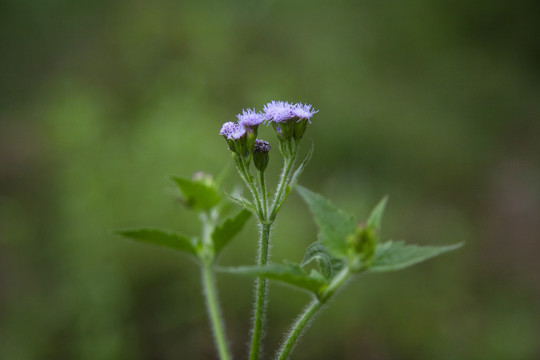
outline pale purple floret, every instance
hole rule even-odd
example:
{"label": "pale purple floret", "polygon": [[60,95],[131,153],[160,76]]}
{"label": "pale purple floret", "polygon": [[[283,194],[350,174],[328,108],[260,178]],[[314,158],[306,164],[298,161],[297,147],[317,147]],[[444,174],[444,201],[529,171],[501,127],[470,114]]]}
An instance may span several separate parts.
{"label": "pale purple floret", "polygon": [[245,110],[242,110],[242,113],[237,115],[238,121],[238,123],[242,126],[247,127],[251,127],[260,125],[263,121],[264,120],[264,116],[262,114],[258,113],[253,109],[249,109]]}
{"label": "pale purple floret", "polygon": [[281,122],[285,122],[289,120],[295,119],[299,120],[304,119],[310,120],[313,115],[319,111],[314,109],[313,110],[312,105],[299,103],[293,105],[287,102],[279,101],[272,101],[264,106],[265,117],[267,121]]}
{"label": "pale purple floret", "polygon": [[265,119],[269,121],[280,122],[284,122],[292,119],[296,116],[293,111],[293,105],[287,102],[279,101],[273,101],[267,104],[263,107]]}
{"label": "pale purple floret", "polygon": [[246,129],[242,126],[238,125],[237,129],[233,132],[232,132],[228,138],[229,139],[238,140],[243,137],[246,133]]}
{"label": "pale purple floret", "polygon": [[220,131],[220,135],[224,136],[228,139],[233,139],[237,140],[243,136],[246,132],[245,128],[236,123],[232,122],[227,122],[225,123],[224,123]]}
{"label": "pale purple floret", "polygon": [[295,104],[293,108],[293,112],[296,117],[300,119],[307,119],[310,123],[310,118],[316,113],[319,111],[314,109],[313,110],[312,105],[298,103],[296,104]]}
{"label": "pale purple floret", "polygon": [[230,135],[238,129],[239,125],[233,122],[230,121],[223,124],[219,134],[223,136],[225,136],[229,139],[230,139]]}

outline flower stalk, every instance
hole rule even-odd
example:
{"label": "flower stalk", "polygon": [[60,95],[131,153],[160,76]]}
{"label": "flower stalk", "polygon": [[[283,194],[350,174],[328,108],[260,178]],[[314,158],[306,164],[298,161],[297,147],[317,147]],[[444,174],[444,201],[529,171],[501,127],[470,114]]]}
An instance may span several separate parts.
{"label": "flower stalk", "polygon": [[[286,191],[290,191],[290,175],[295,161],[299,143],[306,129],[308,121],[317,111],[313,110],[310,105],[299,104],[293,105],[287,102],[273,101],[264,107],[264,114],[258,113],[251,109],[243,110],[241,114],[237,115],[238,123],[228,122],[223,125],[220,133],[226,140],[230,148],[234,153],[235,163],[242,179],[252,194],[260,227],[260,234],[257,258],[257,265],[262,267],[267,265],[270,256],[269,249],[271,229],[279,210],[285,199]],[[270,210],[268,204],[268,197],[264,173],[268,164],[269,158],[270,145],[264,140],[256,139],[258,132],[258,126],[264,121],[271,123],[276,132],[280,145],[280,151],[284,158],[283,168]],[[259,276],[256,281],[256,287],[253,314],[252,335],[249,359],[255,360],[259,358],[261,338],[263,332],[265,309],[267,302],[267,280]],[[253,180],[249,167],[251,159],[258,172],[257,185]]]}

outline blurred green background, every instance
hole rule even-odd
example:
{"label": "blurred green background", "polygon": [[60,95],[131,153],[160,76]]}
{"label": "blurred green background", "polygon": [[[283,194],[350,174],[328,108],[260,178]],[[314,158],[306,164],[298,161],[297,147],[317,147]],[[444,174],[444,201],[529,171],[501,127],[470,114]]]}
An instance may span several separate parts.
{"label": "blurred green background", "polygon": [[[350,284],[312,326],[293,355],[293,359],[540,359],[540,161],[540,1],[525,1],[278,1],[3,0],[0,9],[0,359],[216,359],[204,309],[197,267],[181,254],[113,237],[110,229],[151,225],[195,234],[200,230],[196,217],[182,207],[166,175],[190,176],[198,170],[219,174],[231,161],[226,144],[218,134],[221,125],[249,106],[259,109],[270,99],[309,102],[319,110],[307,132],[303,152],[313,140],[316,154],[300,182],[361,217],[386,193],[390,196],[383,236],[421,244],[447,244],[466,240],[465,248],[403,272],[365,276]],[[276,224],[272,259],[300,260],[307,245],[315,239],[316,229],[301,199],[291,195]],[[236,359],[246,358],[252,284],[248,278],[220,275],[218,279],[228,332]],[[273,284],[265,349],[270,356],[290,322],[309,299],[306,294]],[[257,231],[253,219],[220,260],[223,265],[253,263]],[[237,186],[240,180],[230,166],[225,188]],[[270,176],[275,176],[281,163],[276,151],[270,162]],[[272,128],[261,128],[261,135],[275,144]]]}

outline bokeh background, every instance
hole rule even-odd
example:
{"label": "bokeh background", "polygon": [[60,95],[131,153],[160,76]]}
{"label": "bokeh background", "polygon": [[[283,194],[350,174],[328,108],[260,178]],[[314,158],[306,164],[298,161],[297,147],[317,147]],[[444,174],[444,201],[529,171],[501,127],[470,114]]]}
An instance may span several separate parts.
{"label": "bokeh background", "polygon": [[[320,110],[307,132],[303,152],[314,142],[315,156],[300,182],[361,217],[386,193],[390,198],[382,236],[422,244],[448,244],[465,240],[465,248],[402,272],[365,276],[350,284],[312,326],[294,353],[293,359],[540,359],[540,161],[540,1],[524,1],[277,1],[3,0],[0,12],[0,359],[13,360],[44,359],[216,359],[195,264],[174,252],[116,238],[111,229],[152,225],[193,234],[200,230],[196,217],[183,208],[167,175],[189,176],[200,170],[216,175],[228,168],[226,189],[239,185],[225,142],[218,134],[220,126],[246,107],[261,107],[272,99],[308,102]],[[304,203],[294,194],[280,213],[275,230],[273,260],[300,260],[307,245],[316,238],[316,230]],[[228,332],[236,359],[246,358],[252,287],[250,279],[221,274],[218,278]],[[265,346],[268,359],[285,329],[308,300],[307,294],[273,284]],[[239,238],[225,252],[221,265],[253,263],[257,230],[252,220]],[[274,184],[281,163],[277,152],[271,157],[269,183]],[[271,128],[261,128],[261,135],[276,144]]]}

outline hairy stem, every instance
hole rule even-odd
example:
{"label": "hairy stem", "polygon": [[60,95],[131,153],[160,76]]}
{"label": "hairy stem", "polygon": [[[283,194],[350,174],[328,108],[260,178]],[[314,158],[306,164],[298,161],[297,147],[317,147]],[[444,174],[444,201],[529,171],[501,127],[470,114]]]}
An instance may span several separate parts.
{"label": "hairy stem", "polygon": [[230,360],[231,358],[227,345],[224,327],[221,316],[217,295],[217,291],[213,272],[209,263],[206,263],[201,265],[203,287],[206,300],[207,311],[209,316],[213,331],[215,343],[218,350],[220,360]]}
{"label": "hairy stem", "polygon": [[278,211],[284,189],[286,187],[292,166],[296,157],[296,150],[292,156],[285,158],[284,166],[279,185],[278,186],[270,214],[268,219],[271,223],[274,221]]}
{"label": "hairy stem", "polygon": [[267,205],[267,199],[266,188],[264,172],[263,171],[259,171],[259,180],[261,191],[262,202],[263,212],[264,219],[267,219],[268,213],[267,215],[268,210]]}
{"label": "hairy stem", "polygon": [[299,337],[309,324],[315,314],[321,309],[324,304],[315,298],[305,309],[303,313],[298,317],[286,339],[279,350],[275,358],[277,360],[284,360],[288,359],[290,354],[294,347]]}
{"label": "hairy stem", "polygon": [[309,324],[313,317],[336,292],[339,288],[343,286],[348,279],[351,273],[349,267],[345,266],[332,280],[324,292],[319,297],[312,300],[312,301],[301,314],[293,325],[291,330],[277,354],[275,360],[287,360],[294,347],[299,337]]}
{"label": "hairy stem", "polygon": [[252,175],[251,174],[243,159],[238,156],[235,156],[236,165],[239,172],[246,185],[250,191],[256,203],[256,209],[258,214],[259,220],[263,214],[259,191],[257,189],[254,184]]}
{"label": "hairy stem", "polygon": [[[256,296],[254,313],[252,331],[252,338],[249,359],[252,360],[257,360],[259,356],[265,314],[267,289],[267,280],[259,276],[256,281]],[[269,245],[271,225],[272,224],[262,224],[259,248],[258,266],[264,266],[267,264],[269,256]]]}
{"label": "hairy stem", "polygon": [[[281,177],[270,212],[268,215],[267,201],[267,197],[263,174],[261,173],[259,178],[260,182],[264,209],[263,218],[259,217],[261,224],[261,232],[258,257],[258,266],[264,266],[268,263],[269,251],[270,231],[280,205],[285,187],[287,186],[289,177],[296,155],[298,143],[296,143],[293,151],[286,156]],[[260,277],[256,281],[256,298],[254,308],[254,317],[252,331],[252,337],[249,360],[258,360],[263,329],[267,294],[267,280]]]}

